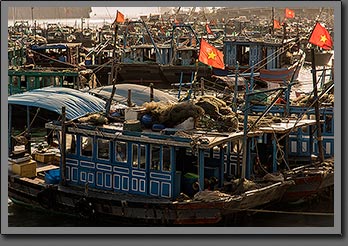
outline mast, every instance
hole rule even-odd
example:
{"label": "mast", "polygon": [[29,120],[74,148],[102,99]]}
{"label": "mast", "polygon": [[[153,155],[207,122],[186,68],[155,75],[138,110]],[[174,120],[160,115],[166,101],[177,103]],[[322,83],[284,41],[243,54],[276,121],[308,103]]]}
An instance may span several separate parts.
{"label": "mast", "polygon": [[31,7],[31,14],[32,26],[34,23],[33,12],[34,8],[35,7]]}
{"label": "mast", "polygon": [[323,149],[322,139],[321,130],[320,118],[319,105],[318,95],[317,86],[316,69],[315,62],[315,52],[313,47],[313,45],[311,49],[312,61],[312,68],[313,88],[313,92],[315,104],[314,103],[315,111],[316,122],[317,132],[318,150],[319,158],[320,162],[323,162],[324,158]]}
{"label": "mast", "polygon": [[273,37],[274,34],[274,7],[272,7],[271,14],[272,12],[271,19],[271,33]]}
{"label": "mast", "polygon": [[250,99],[249,94],[252,89],[253,91],[254,70],[254,61],[252,61],[251,71],[250,82],[250,86],[247,80],[245,82],[246,87],[245,98],[245,103],[243,127],[244,134],[243,135],[243,143],[242,148],[243,146],[242,167],[242,172],[241,177],[249,179],[250,177],[251,172],[250,159],[248,155],[249,152],[248,147],[248,116],[250,109]]}
{"label": "mast", "polygon": [[114,25],[115,23],[114,34],[114,45],[112,57],[111,77],[112,86],[113,85],[111,94],[109,99],[106,104],[106,116],[108,117],[110,113],[110,109],[113,98],[116,91],[116,84],[118,69],[118,64],[115,63],[118,63],[118,59],[116,59],[116,52],[117,38],[118,28],[119,26],[115,19]]}

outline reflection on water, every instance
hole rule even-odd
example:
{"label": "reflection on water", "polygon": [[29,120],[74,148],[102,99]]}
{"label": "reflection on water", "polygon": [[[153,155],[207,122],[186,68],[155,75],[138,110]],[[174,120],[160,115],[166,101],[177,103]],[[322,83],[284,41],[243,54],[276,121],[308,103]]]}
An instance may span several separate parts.
{"label": "reflection on water", "polygon": [[[321,200],[319,203],[316,199],[314,204],[293,205],[289,213],[250,213],[252,212],[242,214],[222,226],[235,227],[330,227],[334,226],[334,216],[328,214],[333,212],[333,204],[332,200]],[[79,218],[67,215],[57,214],[42,210],[30,208],[14,204],[9,201],[8,210],[8,226],[11,227],[114,227],[125,226],[130,227],[134,226],[141,227],[150,225],[145,225],[122,223],[124,224],[99,221],[95,222],[86,221]],[[301,214],[304,208],[308,213]],[[295,215],[294,211],[300,211]],[[271,209],[268,211],[275,211]]]}

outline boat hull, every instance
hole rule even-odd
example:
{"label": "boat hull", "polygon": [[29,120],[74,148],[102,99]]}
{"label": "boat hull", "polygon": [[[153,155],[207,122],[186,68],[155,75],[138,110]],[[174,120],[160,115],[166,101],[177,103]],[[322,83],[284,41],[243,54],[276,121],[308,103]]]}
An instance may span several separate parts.
{"label": "boat hull", "polygon": [[237,213],[249,208],[258,207],[279,200],[282,196],[290,183],[278,183],[256,190],[251,191],[232,199],[227,200],[202,200],[174,201],[163,199],[152,198],[134,195],[96,190],[75,186],[48,185],[38,178],[32,179],[26,178],[22,178],[16,175],[9,175],[8,196],[15,203],[24,204],[39,208],[56,212],[60,212],[83,218],[89,220],[107,220],[111,222],[127,221],[141,224],[144,223],[152,225],[201,225],[217,224],[229,216]]}
{"label": "boat hull", "polygon": [[311,176],[299,177],[291,178],[295,183],[295,185],[288,188],[285,193],[282,199],[283,202],[294,202],[307,199],[317,194],[322,190],[334,185],[334,173],[329,173],[323,174],[322,173],[315,175]]}
{"label": "boat hull", "polygon": [[183,83],[191,83],[194,77],[197,70],[196,78],[200,79],[201,77],[209,79],[211,75],[211,71],[208,67],[204,66],[200,66],[197,68],[194,66],[165,65],[153,64],[129,64],[121,63],[120,68],[118,81],[124,83],[135,83],[139,84],[148,85],[152,83],[157,87],[162,87],[167,88],[173,84],[182,82]]}

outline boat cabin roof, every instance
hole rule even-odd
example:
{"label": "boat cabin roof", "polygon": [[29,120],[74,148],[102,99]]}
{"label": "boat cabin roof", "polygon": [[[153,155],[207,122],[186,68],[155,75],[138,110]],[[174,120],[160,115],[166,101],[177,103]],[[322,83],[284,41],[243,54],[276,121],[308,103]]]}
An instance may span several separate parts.
{"label": "boat cabin roof", "polygon": [[19,94],[8,96],[8,105],[19,105],[35,107],[41,108],[61,114],[61,105],[67,105],[66,114],[67,119],[72,119],[80,117],[88,113],[100,111],[104,110],[105,106],[105,102],[101,99],[86,93],[76,90],[68,88],[60,87],[44,87],[46,88],[37,89],[29,91]]}
{"label": "boat cabin roof", "polygon": [[304,127],[317,124],[316,123],[316,120],[303,119],[299,121],[298,120],[290,119],[289,118],[288,122],[277,123],[273,123],[268,126],[265,126],[259,127],[259,130],[265,133],[278,133],[282,134],[287,133],[291,131],[296,128],[300,127]]}
{"label": "boat cabin roof", "polygon": [[[82,123],[74,123],[73,126],[68,127],[67,133],[80,134],[86,136],[94,136],[106,138],[115,139],[122,141],[131,141],[154,144],[159,144],[169,146],[185,147],[190,148],[195,146],[204,149],[209,149],[221,145],[230,141],[241,139],[243,138],[243,132],[227,132],[223,133],[197,130],[181,130],[174,128],[166,128],[159,132],[155,132],[151,130],[144,130],[140,132],[136,131],[129,131],[123,130],[124,123],[116,123],[106,124],[99,126],[95,126]],[[61,130],[60,123],[51,122],[46,124],[46,128],[51,129]]]}

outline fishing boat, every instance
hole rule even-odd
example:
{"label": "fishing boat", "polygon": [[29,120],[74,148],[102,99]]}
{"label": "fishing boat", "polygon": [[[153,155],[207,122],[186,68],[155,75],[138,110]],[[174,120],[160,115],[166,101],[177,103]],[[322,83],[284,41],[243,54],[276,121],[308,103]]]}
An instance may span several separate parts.
{"label": "fishing boat", "polygon": [[[274,129],[269,132],[270,136],[264,138],[264,148],[260,148],[263,152],[260,159],[266,161],[262,156],[269,154],[273,155],[273,165],[279,166],[283,175],[285,180],[292,180],[296,184],[288,188],[281,200],[281,203],[295,203],[307,201],[319,195],[323,192],[332,190],[334,186],[334,133],[333,129],[334,123],[334,111],[332,106],[322,106],[319,108],[321,123],[320,130],[314,125],[310,125],[303,127],[295,127],[290,133],[285,134]],[[280,106],[274,106],[269,110],[269,114],[281,116],[288,115],[288,117],[294,117],[298,119],[305,118],[311,119],[315,118],[315,110],[309,107],[292,105],[287,108]],[[265,106],[253,106],[251,111],[258,112],[265,112]],[[320,102],[324,98],[330,97],[325,93],[331,88],[329,87],[318,96]],[[314,140],[313,136],[317,136],[319,131],[321,140],[322,141]],[[267,147],[267,139],[273,139],[271,143]],[[318,160],[322,153],[322,160]],[[321,151],[319,145],[323,146]]]}
{"label": "fishing boat", "polygon": [[[9,198],[16,203],[21,203],[54,211],[59,211],[89,219],[96,219],[139,222],[150,224],[182,225],[213,224],[227,222],[231,216],[245,209],[259,207],[279,200],[292,181],[264,180],[257,183],[243,179],[233,180],[225,172],[225,161],[230,165],[230,156],[225,160],[224,153],[228,145],[233,150],[232,144],[244,137],[242,132],[210,132],[188,127],[187,121],[184,126],[166,127],[160,124],[154,124],[149,128],[148,115],[138,108],[134,108],[132,113],[128,113],[124,122],[109,122],[102,114],[94,114],[68,122],[64,120],[47,123],[46,128],[56,131],[60,139],[61,161],[59,166],[28,162],[22,164],[14,162],[14,158],[10,159],[9,184]],[[191,107],[191,111],[187,109],[182,117],[187,118],[189,114],[200,113],[198,107],[185,102],[169,108],[183,107]],[[174,120],[173,114],[178,111],[174,109],[169,117]],[[144,128],[137,119],[141,119]],[[171,125],[173,120],[166,123]],[[21,172],[25,169],[27,173]]]}
{"label": "fishing boat", "polygon": [[[294,181],[294,185],[288,188],[284,194],[280,202],[283,203],[291,203],[309,200],[318,195],[323,191],[332,189],[334,185],[334,160],[333,153],[330,155],[325,154],[326,158],[322,161],[318,161],[314,156],[312,148],[310,145],[313,145],[313,133],[311,130],[307,132],[309,135],[307,139],[310,143],[308,147],[302,148],[302,151],[296,148],[297,145],[306,146],[303,142],[303,137],[300,132],[304,129],[313,129],[313,124],[304,127],[300,127],[296,130],[293,129],[290,134],[279,130],[273,127],[263,127],[259,128],[266,133],[263,139],[259,144],[258,149],[264,152],[256,154],[261,162],[257,165],[266,165],[270,162],[264,157],[268,155],[272,156],[272,168],[267,170],[267,168],[261,168],[271,173],[276,172],[281,172],[285,180],[290,180]],[[272,142],[267,144],[267,139],[273,139]],[[296,132],[299,133],[298,137],[294,137]],[[303,151],[307,151],[307,155],[305,157]],[[299,151],[297,156],[295,150]]]}
{"label": "fishing boat", "polygon": [[[199,42],[190,24],[173,25],[172,34],[168,40],[155,41],[155,40],[146,23],[142,21],[130,21],[124,28],[122,39],[117,38],[118,51],[119,57],[118,65],[119,69],[118,74],[118,79],[119,83],[135,83],[144,85],[148,85],[153,82],[157,88],[168,88],[171,84],[178,83],[192,83],[194,78],[210,78],[212,72],[211,68],[203,64],[197,62]],[[110,41],[106,41],[99,49],[92,49],[90,55],[91,64],[88,64],[87,68],[103,71],[96,74],[103,85],[107,85],[106,78],[102,79],[110,70],[111,64],[105,64],[102,69],[100,61],[112,60],[112,51],[115,46],[110,45]],[[190,30],[191,36],[177,37],[175,33],[182,29]]]}
{"label": "fishing boat", "polygon": [[80,63],[78,54],[81,48],[81,43],[52,43],[50,44],[44,44],[40,45],[34,44],[27,48],[27,64],[34,64],[38,67],[48,67],[52,68],[61,67],[78,67],[79,62]]}
{"label": "fishing boat", "polygon": [[229,37],[225,38],[224,43],[224,58],[226,67],[224,70],[220,69],[214,69],[213,73],[218,76],[235,74],[237,72],[241,73],[254,72],[254,80],[260,80],[269,83],[271,88],[283,84],[285,81],[296,80],[305,60],[305,53],[300,49],[298,47],[297,41],[293,39],[281,41],[280,39],[273,38],[268,34],[263,38],[257,38],[241,36]]}

